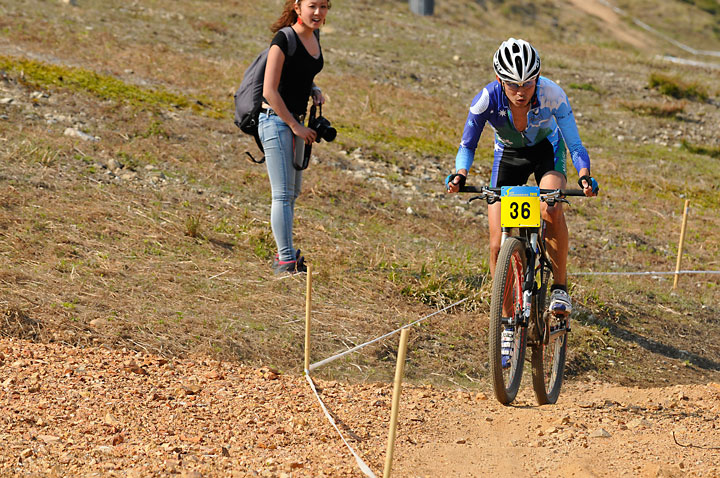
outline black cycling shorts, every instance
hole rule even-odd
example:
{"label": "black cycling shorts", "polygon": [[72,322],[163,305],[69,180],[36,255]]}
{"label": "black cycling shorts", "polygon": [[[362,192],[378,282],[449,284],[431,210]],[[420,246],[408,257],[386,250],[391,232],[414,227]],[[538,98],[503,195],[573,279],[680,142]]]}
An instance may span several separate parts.
{"label": "black cycling shorts", "polygon": [[548,139],[544,139],[536,145],[520,148],[505,147],[497,163],[497,170],[493,171],[492,186],[496,187],[525,185],[530,175],[534,174],[535,180],[538,185],[545,174],[550,171],[558,171],[565,174],[564,168],[560,169],[556,160],[555,153],[552,143]]}

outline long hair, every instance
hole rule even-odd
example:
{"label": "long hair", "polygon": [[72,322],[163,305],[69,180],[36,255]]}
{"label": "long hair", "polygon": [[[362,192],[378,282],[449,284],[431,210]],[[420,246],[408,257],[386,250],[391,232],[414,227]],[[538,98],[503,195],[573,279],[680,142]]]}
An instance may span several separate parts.
{"label": "long hair", "polygon": [[[282,28],[293,25],[297,20],[298,16],[294,8],[297,0],[286,0],[281,16],[271,25],[270,30],[274,33],[278,32]],[[331,7],[331,2],[332,1],[328,0],[328,9],[332,8]],[[300,3],[304,0],[298,0],[298,3]]]}

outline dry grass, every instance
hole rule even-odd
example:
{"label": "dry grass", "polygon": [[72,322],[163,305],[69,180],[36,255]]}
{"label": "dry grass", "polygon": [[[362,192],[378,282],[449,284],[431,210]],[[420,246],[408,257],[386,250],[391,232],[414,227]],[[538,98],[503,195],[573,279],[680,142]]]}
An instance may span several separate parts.
{"label": "dry grass", "polygon": [[620,106],[628,110],[640,115],[661,117],[664,118],[674,118],[685,111],[686,103],[685,101],[674,101],[670,102],[666,101],[632,100],[634,101],[620,101]]}
{"label": "dry grass", "polygon": [[[182,356],[200,354],[300,371],[305,299],[303,278],[276,279],[268,267],[275,250],[269,224],[269,189],[264,168],[243,161],[242,152],[255,146],[230,121],[230,95],[250,58],[261,49],[275,10],[263,4],[175,2],[171,11],[154,5],[88,2],[76,9],[30,0],[21,5],[4,5],[3,39],[11,57],[99,74],[141,91],[160,91],[227,107],[226,118],[152,102],[138,104],[59,84],[32,84],[29,71],[5,71],[0,97],[15,97],[14,103],[0,105],[0,201],[0,265],[2,334],[82,345],[96,343]],[[317,157],[306,173],[296,215],[297,245],[315,266],[313,360],[369,339],[467,296],[473,299],[462,309],[433,319],[412,333],[409,374],[414,379],[469,385],[484,379],[488,289],[484,208],[438,194],[441,181],[450,167],[470,97],[492,77],[485,59],[500,38],[486,38],[486,10],[497,11],[495,5],[454,0],[440,5],[437,18],[413,18],[402,3],[369,2],[365,14],[372,22],[359,22],[349,2],[334,2],[323,41],[328,63],[318,82],[330,96],[325,115],[340,129],[337,142],[314,147]],[[587,27],[587,41],[557,42],[539,24],[522,26],[547,41],[546,69],[554,80],[596,85],[598,90],[572,89],[573,103],[604,191],[601,200],[575,201],[568,214],[573,234],[571,266],[574,270],[663,269],[674,263],[675,243],[665,228],[677,229],[683,194],[696,203],[684,264],[689,268],[717,268],[716,209],[718,173],[704,157],[634,141],[617,144],[619,122],[637,127],[636,137],[676,128],[678,121],[654,116],[642,121],[617,105],[618,101],[640,102],[654,60],[593,42],[594,28]],[[717,337],[716,315],[720,298],[716,280],[683,279],[682,297],[668,294],[668,282],[576,280],[574,294],[581,314],[570,369],[645,382],[669,376],[640,377],[627,367],[610,366],[621,356],[637,355],[632,346],[648,336],[671,351],[651,343],[647,361],[685,349],[699,357],[717,356],[718,340],[697,343],[696,335]],[[392,339],[346,359],[321,372],[329,376],[371,380],[391,378],[395,343]],[[473,182],[489,179],[490,134],[483,135]],[[713,372],[712,367],[701,361],[677,375],[690,382]],[[72,125],[101,139],[93,143],[62,135]],[[699,121],[712,123],[712,105],[698,105]],[[676,324],[661,305],[682,315],[682,337],[676,333]],[[702,144],[713,145],[712,128],[697,131]],[[600,338],[618,353],[592,353]],[[112,159],[126,165],[113,176],[104,166]],[[707,75],[702,79],[720,90],[717,79]],[[497,20],[511,32],[512,19]],[[558,12],[562,21],[573,18],[570,12]],[[464,16],[462,7],[479,14]]]}

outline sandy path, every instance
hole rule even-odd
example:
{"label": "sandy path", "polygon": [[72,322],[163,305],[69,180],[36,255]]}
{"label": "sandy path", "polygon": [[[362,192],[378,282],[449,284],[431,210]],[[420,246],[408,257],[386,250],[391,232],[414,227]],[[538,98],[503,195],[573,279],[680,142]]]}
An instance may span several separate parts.
{"label": "sandy path", "polygon": [[[717,383],[701,386],[679,386],[660,389],[638,389],[614,386],[602,383],[574,383],[566,387],[557,405],[537,407],[528,386],[514,406],[504,407],[491,400],[480,400],[468,397],[465,403],[435,414],[435,422],[427,424],[422,443],[413,447],[403,446],[397,469],[405,476],[446,476],[469,477],[492,476],[564,476],[587,477],[644,476],[720,476],[720,436],[716,425],[720,408],[720,387]],[[715,448],[714,450],[680,446],[674,442],[672,431],[680,444]]]}

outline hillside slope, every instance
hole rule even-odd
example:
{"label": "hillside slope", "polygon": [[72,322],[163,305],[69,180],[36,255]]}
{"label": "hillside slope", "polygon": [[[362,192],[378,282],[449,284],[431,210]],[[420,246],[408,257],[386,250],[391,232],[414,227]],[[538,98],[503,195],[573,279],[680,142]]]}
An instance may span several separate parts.
{"label": "hillside slope", "polygon": [[[172,8],[157,2],[57,2],[1,0],[0,5],[0,165],[1,310],[4,336],[46,343],[125,348],[170,357],[206,357],[301,372],[305,279],[275,280],[268,266],[275,249],[269,227],[269,191],[265,170],[242,159],[253,141],[239,136],[230,116],[231,95],[248,63],[270,37],[267,27],[278,13],[281,3],[174,1]],[[511,34],[531,39],[543,53],[543,72],[567,88],[604,194],[599,199],[574,201],[568,215],[572,230],[571,271],[668,271],[674,267],[683,203],[689,198],[691,209],[683,269],[718,270],[719,137],[716,133],[720,84],[715,69],[674,64],[657,56],[683,52],[624,20],[586,11],[591,2],[440,1],[435,17],[421,18],[408,13],[405,2],[367,1],[360,17],[353,2],[335,1],[322,39],[328,66],[317,80],[330,96],[325,113],[341,132],[334,143],[317,145],[297,211],[297,242],[315,267],[313,355],[319,359],[466,297],[467,303],[413,331],[408,375],[412,381],[473,388],[485,383],[488,299],[487,234],[483,208],[443,194],[439,185],[450,169],[469,99],[492,77],[489,58],[499,42]],[[571,285],[577,309],[567,373],[570,380],[590,374],[623,384],[705,383],[718,377],[720,293],[717,276],[683,276],[675,293],[668,275],[632,277],[578,276]],[[620,7],[680,41],[707,49],[717,48],[716,15],[687,2],[667,1],[648,11],[646,2],[618,2]],[[358,381],[391,379],[395,344],[384,342],[321,372],[326,377]],[[471,181],[488,181],[490,134],[484,134]],[[608,23],[624,26],[643,48],[608,35]],[[660,91],[672,85],[687,97],[678,99]]]}
{"label": "hillside slope", "polygon": [[[450,170],[470,99],[492,76],[490,56],[508,35],[530,39],[541,51],[544,74],[560,83],[569,94],[602,191],[598,199],[574,201],[567,214],[572,233],[570,273],[669,271],[674,268],[684,203],[691,201],[682,269],[719,270],[720,81],[713,56],[690,54],[666,38],[698,49],[720,51],[717,2],[713,0],[616,1],[626,17],[597,0],[442,0],[431,18],[409,14],[406,2],[334,0],[322,38],[327,65],[317,80],[329,97],[324,113],[340,131],[335,143],[316,145],[296,213],[297,243],[314,266],[312,360],[320,360],[465,298],[462,306],[434,317],[411,331],[396,462],[398,476],[482,476],[490,471],[525,476],[715,476],[720,372],[720,280],[717,275],[684,275],[673,291],[671,275],[613,276],[570,275],[575,308],[566,383],[557,407],[535,407],[526,384],[516,406],[503,408],[493,400],[487,373],[488,269],[485,209],[441,192],[441,181]],[[0,441],[0,475],[211,476],[360,476],[357,467],[319,408],[301,374],[306,277],[276,280],[269,268],[275,248],[269,225],[269,188],[265,169],[243,159],[255,145],[232,124],[231,97],[246,66],[271,38],[268,29],[283,2],[218,1],[0,0]],[[315,372],[323,395],[353,444],[376,472],[382,468],[396,346],[390,338]],[[479,185],[489,180],[491,135],[485,132],[470,181]],[[701,62],[706,66],[679,65],[667,56]],[[649,24],[657,33],[638,26],[631,17]]]}

